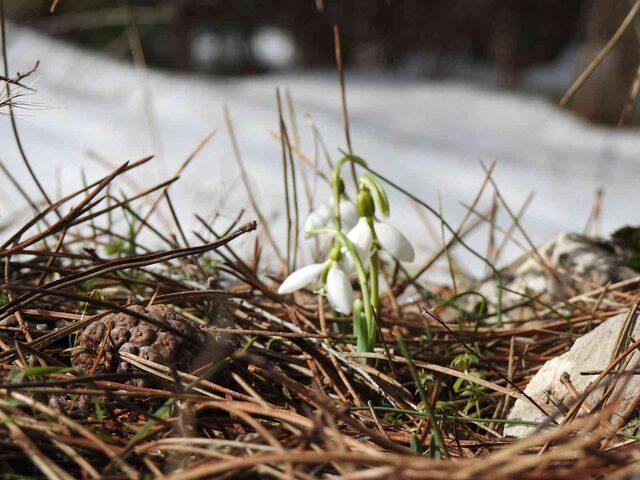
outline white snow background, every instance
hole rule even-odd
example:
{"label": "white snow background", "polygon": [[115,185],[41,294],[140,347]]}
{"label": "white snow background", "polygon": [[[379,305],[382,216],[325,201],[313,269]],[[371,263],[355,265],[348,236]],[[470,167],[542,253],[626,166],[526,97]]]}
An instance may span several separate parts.
{"label": "white snow background", "polygon": [[[334,160],[339,158],[338,148],[345,148],[339,90],[335,74],[328,72],[223,79],[138,70],[134,67],[15,26],[7,32],[11,72],[28,70],[38,58],[41,63],[35,75],[37,92],[21,99],[34,106],[18,110],[19,130],[29,159],[48,190],[54,195],[57,175],[65,192],[80,184],[80,166],[93,178],[108,172],[87,153],[92,151],[114,164],[155,153],[158,158],[132,178],[144,188],[169,177],[211,130],[219,131],[170,191],[187,226],[194,226],[193,212],[208,217],[221,205],[230,217],[249,204],[241,183],[223,118],[223,105],[229,107],[243,157],[263,208],[273,222],[272,228],[281,240],[284,235],[284,223],[278,215],[284,208],[280,143],[268,132],[278,130],[275,87],[289,88],[297,114],[303,150],[312,158],[315,144],[304,116],[309,115],[319,128]],[[401,79],[383,75],[347,74],[347,93],[354,153],[366,159],[370,165],[437,208],[440,196],[445,216],[455,225],[465,211],[460,202],[471,203],[484,177],[479,161],[496,161],[495,178],[506,199],[516,211],[532,190],[537,194],[522,221],[532,239],[539,243],[560,232],[584,230],[598,186],[606,189],[601,219],[604,234],[624,224],[640,224],[640,158],[640,135],[632,130],[621,131],[592,126],[544,100],[531,96],[492,91],[462,83]],[[423,258],[434,244],[412,206],[394,193],[392,221],[419,247]],[[0,117],[1,159],[29,192],[36,192],[19,157],[7,117]],[[21,206],[9,182],[0,182],[1,219]],[[492,196],[486,195],[479,210],[487,211]],[[314,200],[323,199],[329,192],[321,186]],[[487,233],[475,235],[480,249]],[[508,218],[502,216],[502,225],[509,226]],[[250,210],[244,218],[255,218]]]}

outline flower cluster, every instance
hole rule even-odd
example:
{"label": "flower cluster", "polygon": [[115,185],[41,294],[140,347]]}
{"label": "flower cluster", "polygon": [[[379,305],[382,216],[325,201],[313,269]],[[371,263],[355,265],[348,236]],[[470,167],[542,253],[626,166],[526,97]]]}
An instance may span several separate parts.
{"label": "flower cluster", "polygon": [[[325,295],[336,312],[346,315],[353,314],[354,331],[358,339],[358,349],[370,351],[376,342],[377,334],[375,322],[380,309],[379,275],[381,261],[388,258],[409,263],[414,260],[414,249],[402,233],[385,221],[389,216],[389,203],[386,193],[376,178],[366,172],[358,178],[358,188],[355,204],[347,197],[340,173],[341,168],[347,161],[366,167],[366,163],[358,157],[345,156],[335,166],[332,179],[333,195],[331,201],[311,212],[305,223],[305,235],[331,235],[333,243],[324,261],[305,266],[291,273],[280,286],[278,293],[287,294],[308,287],[316,288]],[[357,277],[362,299],[356,297],[350,278],[354,273]],[[333,216],[333,228],[329,227]]]}

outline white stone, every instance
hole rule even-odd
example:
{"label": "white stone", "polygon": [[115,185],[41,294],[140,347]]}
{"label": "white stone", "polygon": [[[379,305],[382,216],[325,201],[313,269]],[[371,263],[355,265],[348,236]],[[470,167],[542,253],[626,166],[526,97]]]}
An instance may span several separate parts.
{"label": "white stone", "polygon": [[[524,392],[535,400],[547,413],[553,416],[559,421],[564,417],[556,406],[560,406],[568,410],[574,402],[575,397],[561,381],[562,374],[568,374],[571,383],[580,395],[586,390],[590,383],[596,379],[598,375],[581,375],[580,372],[593,371],[602,371],[610,364],[619,341],[620,334],[628,314],[620,314],[609,319],[588,333],[576,340],[570,350],[564,354],[546,362],[531,380]],[[640,394],[640,376],[634,374],[627,379],[620,376],[612,398],[621,393],[615,412],[620,413]],[[508,417],[509,420],[523,420],[543,423],[547,418],[527,399],[517,399]],[[504,429],[504,435],[522,437],[534,431],[536,427],[507,424]],[[587,404],[592,406],[597,403],[607,383],[604,379],[596,390],[587,398]],[[638,367],[640,356],[637,351],[627,358],[631,359],[624,370],[631,370]],[[635,325],[631,324],[630,335],[635,339],[640,338],[640,321],[636,321]],[[584,415],[585,411],[581,408],[580,415]]]}
{"label": "white stone", "polygon": [[[603,286],[608,282],[614,283],[637,276],[638,272],[626,266],[625,253],[613,242],[573,233],[565,233],[537,248],[538,254],[551,269],[556,271],[557,275],[553,275],[541,265],[540,259],[534,253],[527,253],[505,268],[500,270],[502,275],[502,285],[512,291],[502,290],[502,307],[507,308],[514,305],[526,303],[527,299],[522,294],[538,297],[540,301],[552,304],[556,303],[556,299],[568,299],[571,292],[582,293]],[[498,299],[495,279],[492,275],[473,288],[483,294],[490,305],[495,309]],[[509,310],[502,318],[513,320],[527,320],[533,316],[530,306]],[[470,302],[477,302],[477,297],[470,297]]]}

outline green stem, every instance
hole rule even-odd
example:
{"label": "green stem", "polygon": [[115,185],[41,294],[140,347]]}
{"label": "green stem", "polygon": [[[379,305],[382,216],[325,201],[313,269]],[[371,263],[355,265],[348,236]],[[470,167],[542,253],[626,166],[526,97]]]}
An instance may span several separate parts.
{"label": "green stem", "polygon": [[452,296],[444,300],[440,303],[434,306],[432,310],[436,311],[464,297],[469,296],[478,296],[481,300],[484,305],[488,304],[487,303],[486,297],[477,291],[471,290],[469,291],[463,292]]}
{"label": "green stem", "polygon": [[380,311],[380,306],[379,283],[379,259],[377,249],[375,249],[370,256],[370,277],[371,291],[372,301],[373,307],[378,314]]}
{"label": "green stem", "polygon": [[[341,225],[340,202],[341,194],[339,185],[341,181],[339,170],[334,170],[334,176],[332,184],[333,202],[333,210],[335,226],[337,230],[341,231]],[[336,169],[338,166],[336,164]]]}
{"label": "green stem", "polygon": [[[366,321],[363,317],[364,304],[359,298],[354,302],[353,323],[353,333],[357,341],[357,352],[369,352],[368,337],[368,331]],[[368,363],[366,357],[362,359],[364,364]]]}
{"label": "green stem", "polygon": [[376,317],[372,319],[373,323],[369,325],[369,339],[372,351],[377,339],[377,332],[376,319],[380,313],[380,298],[379,291],[378,268],[378,256],[377,251],[375,248],[370,257],[370,273],[369,271],[371,290],[371,295],[373,310],[373,315]]}
{"label": "green stem", "polygon": [[565,320],[569,321],[571,317],[561,312],[556,309],[551,305],[543,301],[536,297],[529,294],[516,291],[504,286],[499,285],[500,290],[503,290],[509,292],[527,299],[532,302],[537,303],[548,309],[557,315]]}
{"label": "green stem", "polygon": [[[370,255],[370,267],[369,276],[370,280],[372,304],[375,317],[380,314],[379,274],[379,264],[377,238],[374,227],[373,218],[369,217],[367,220],[371,233],[373,241],[372,251]],[[371,348],[374,346],[377,338],[377,330],[376,323],[373,323],[369,325],[369,337]],[[375,321],[377,317],[372,319]]]}
{"label": "green stem", "polygon": [[497,307],[496,305],[497,313],[497,324],[498,328],[502,328],[504,326],[503,322],[502,313],[502,288],[503,290],[502,283],[502,278],[500,274],[496,272],[495,274],[497,295]]}

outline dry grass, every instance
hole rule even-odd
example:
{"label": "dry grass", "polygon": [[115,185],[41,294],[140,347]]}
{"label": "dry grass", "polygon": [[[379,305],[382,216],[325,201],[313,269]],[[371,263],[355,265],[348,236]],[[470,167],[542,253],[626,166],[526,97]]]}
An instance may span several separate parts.
{"label": "dry grass", "polygon": [[[171,205],[165,182],[125,199],[111,197],[109,186],[151,159],[120,166],[109,175],[45,208],[16,231],[6,229],[0,257],[4,260],[3,304],[0,310],[0,368],[3,373],[0,435],[4,446],[0,459],[5,474],[53,478],[106,477],[229,478],[311,478],[336,476],[342,478],[552,478],[623,477],[636,469],[635,441],[614,433],[625,425],[611,426],[607,406],[559,426],[551,419],[530,439],[515,441],[500,435],[511,404],[544,362],[568,349],[574,338],[614,314],[630,310],[640,291],[640,278],[598,289],[550,308],[531,300],[538,322],[496,327],[494,311],[470,312],[454,306],[454,291],[444,285],[436,288],[395,268],[387,272],[390,289],[384,296],[380,319],[381,340],[372,354],[357,354],[349,318],[335,317],[324,300],[309,292],[287,299],[275,294],[276,283],[258,274],[261,264],[244,259],[237,247],[257,227],[253,221],[238,227],[239,220],[222,233],[201,218],[206,234],[192,247],[173,208],[173,229],[156,228],[148,211],[143,216],[136,204]],[[68,370],[78,331],[110,311],[126,311],[128,304],[168,303],[215,332],[234,332],[243,347],[222,363],[202,372],[179,372],[130,354],[124,357],[142,374],[165,379],[167,389],[133,388],[122,373],[91,375]],[[475,225],[468,216],[447,244],[428,261],[426,272],[451,248],[448,265],[454,263],[453,248]],[[434,444],[420,395],[432,404],[446,445]],[[216,307],[224,302],[233,312],[235,327],[216,326]],[[486,179],[472,207],[492,183],[492,168],[486,168]],[[486,216],[486,227],[496,229],[496,223]],[[167,246],[162,251],[144,244]],[[409,353],[404,356],[400,336]]]}
{"label": "dry grass", "polygon": [[[174,178],[122,199],[111,194],[124,174],[132,173],[151,158],[116,167],[109,175],[57,201],[43,202],[19,191],[38,212],[21,226],[5,225],[0,253],[4,268],[0,314],[0,442],[0,470],[5,478],[216,478],[467,479],[630,478],[638,468],[637,439],[621,434],[630,418],[612,425],[611,405],[600,405],[587,416],[559,422],[550,417],[530,438],[515,440],[501,435],[513,399],[526,397],[522,390],[543,363],[569,349],[574,339],[614,314],[635,310],[640,288],[640,276],[620,284],[586,288],[589,292],[548,307],[535,300],[522,299],[538,321],[497,326],[503,310],[466,311],[458,301],[465,289],[427,283],[423,275],[446,264],[456,279],[455,248],[469,249],[495,273],[493,263],[507,244],[519,234],[525,247],[532,247],[516,213],[508,206],[493,180],[492,166],[461,224],[454,228],[418,198],[405,191],[421,212],[432,213],[448,234],[423,266],[410,273],[397,264],[384,273],[390,287],[383,297],[379,321],[380,339],[373,353],[357,353],[350,318],[335,316],[323,298],[306,291],[287,299],[276,294],[277,279],[262,274],[277,256],[287,272],[303,252],[296,240],[303,200],[297,196],[296,180],[303,179],[309,205],[308,175],[327,178],[318,161],[305,155],[297,141],[297,127],[289,104],[289,124],[280,110],[280,132],[287,197],[287,247],[278,246],[267,224],[241,223],[242,214],[223,231],[216,231],[213,222],[197,217],[205,234],[187,235],[167,189]],[[81,330],[105,314],[152,301],[171,305],[213,332],[233,332],[242,347],[222,362],[194,372],[182,372],[130,354],[122,356],[139,374],[164,380],[166,388],[138,388],[127,383],[131,376],[114,373],[88,375],[70,369],[70,354]],[[465,243],[467,235],[484,225],[491,239],[486,256]],[[233,312],[234,327],[217,325],[215,312],[222,303]],[[424,402],[430,403],[445,444],[435,443]],[[154,224],[158,207],[168,210],[173,226],[160,228]],[[495,201],[487,215],[478,211],[479,201],[488,191]],[[510,225],[500,228],[495,220],[498,207],[508,213]],[[638,341],[608,366],[612,369],[634,351]],[[257,227],[268,241],[264,248],[252,233]],[[229,130],[240,166],[242,162],[229,119]],[[243,170],[243,180],[251,196],[249,173]],[[577,411],[585,396],[578,396],[570,411]],[[251,261],[243,247],[255,245]],[[547,264],[548,275],[559,275]]]}

